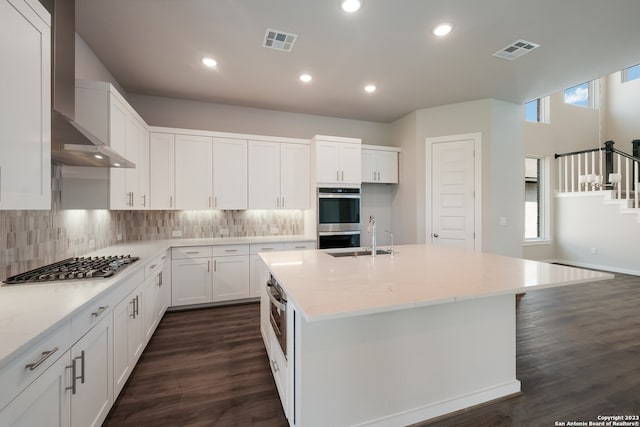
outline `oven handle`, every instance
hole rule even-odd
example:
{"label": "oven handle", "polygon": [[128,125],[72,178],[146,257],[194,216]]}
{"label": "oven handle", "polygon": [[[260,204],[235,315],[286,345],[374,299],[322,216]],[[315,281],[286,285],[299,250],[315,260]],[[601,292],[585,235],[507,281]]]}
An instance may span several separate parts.
{"label": "oven handle", "polygon": [[272,304],[282,311],[286,311],[286,303],[282,303],[282,302],[277,300],[274,295],[273,293],[275,290],[272,286],[268,286],[267,289],[267,293],[270,300]]}
{"label": "oven handle", "polygon": [[324,236],[343,235],[358,235],[362,232],[358,231],[336,231],[334,232],[318,232],[319,237],[320,236]]}
{"label": "oven handle", "polygon": [[282,333],[279,328],[275,319],[272,313],[270,313],[270,323],[274,332],[278,338],[279,337],[282,336]]}
{"label": "oven handle", "polygon": [[320,199],[324,198],[333,199],[337,198],[342,199],[361,199],[361,195],[359,194],[318,194],[318,198]]}

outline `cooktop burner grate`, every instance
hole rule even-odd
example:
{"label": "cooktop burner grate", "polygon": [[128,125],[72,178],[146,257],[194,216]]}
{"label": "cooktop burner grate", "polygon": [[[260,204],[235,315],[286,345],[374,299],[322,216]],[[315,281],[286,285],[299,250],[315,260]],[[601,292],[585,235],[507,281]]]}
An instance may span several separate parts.
{"label": "cooktop burner grate", "polygon": [[16,275],[9,277],[5,280],[5,284],[9,285],[48,282],[53,282],[65,280],[74,280],[94,278],[105,278],[113,276],[116,273],[139,259],[139,257],[132,257],[129,255],[119,255],[119,256],[73,257],[42,267]]}

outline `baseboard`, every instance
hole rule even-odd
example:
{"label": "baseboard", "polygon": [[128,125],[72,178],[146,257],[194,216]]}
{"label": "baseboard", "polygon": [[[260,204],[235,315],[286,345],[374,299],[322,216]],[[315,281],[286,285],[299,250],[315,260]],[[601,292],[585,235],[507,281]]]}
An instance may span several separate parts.
{"label": "baseboard", "polygon": [[355,425],[359,427],[396,427],[400,425],[406,426],[411,424],[436,418],[472,407],[494,401],[500,399],[520,394],[520,380],[515,380],[510,382],[474,392],[466,395],[401,412],[373,420],[366,421]]}

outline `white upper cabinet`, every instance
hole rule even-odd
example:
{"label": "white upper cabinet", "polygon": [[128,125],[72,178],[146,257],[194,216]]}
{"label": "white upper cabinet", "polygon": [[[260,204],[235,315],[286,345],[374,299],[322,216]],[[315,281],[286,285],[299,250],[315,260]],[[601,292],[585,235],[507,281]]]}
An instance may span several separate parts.
{"label": "white upper cabinet", "polygon": [[90,81],[76,81],[76,121],[100,139],[104,141],[115,151],[134,163],[137,167],[123,169],[115,167],[109,169],[110,178],[109,187],[109,209],[114,210],[148,209],[148,132],[144,121],[110,83]]}
{"label": "white upper cabinet", "polygon": [[308,144],[264,141],[249,141],[249,209],[308,209],[310,204],[309,197],[309,179],[310,149]]}
{"label": "white upper cabinet", "polygon": [[280,205],[280,143],[267,141],[249,141],[249,178],[248,182],[249,192],[249,209],[278,209]]}
{"label": "white upper cabinet", "polygon": [[213,138],[213,209],[242,210],[247,209],[247,140],[224,138]]}
{"label": "white upper cabinet", "polygon": [[321,136],[314,136],[316,181],[317,184],[342,185],[361,185],[361,145],[359,139]]}
{"label": "white upper cabinet", "polygon": [[176,209],[213,209],[212,187],[213,183],[212,160],[213,143],[211,137],[184,135],[175,135],[175,197]]}
{"label": "white upper cabinet", "polygon": [[398,183],[398,149],[391,147],[381,147],[368,146],[362,148],[362,183]]}
{"label": "white upper cabinet", "polygon": [[175,188],[175,170],[174,157],[175,135],[166,133],[157,133],[153,132],[150,134],[149,155],[149,180],[150,208],[156,210],[170,210],[175,208],[175,196],[174,192]]}
{"label": "white upper cabinet", "polygon": [[281,209],[309,209],[310,205],[310,185],[309,180],[310,158],[310,145],[300,144],[282,143],[280,147],[280,153],[281,157],[280,166],[281,173],[280,178]]}
{"label": "white upper cabinet", "polygon": [[0,0],[0,56],[2,60],[0,73],[0,209],[51,209],[51,141],[50,137],[51,97],[51,34],[49,13],[35,0]]}

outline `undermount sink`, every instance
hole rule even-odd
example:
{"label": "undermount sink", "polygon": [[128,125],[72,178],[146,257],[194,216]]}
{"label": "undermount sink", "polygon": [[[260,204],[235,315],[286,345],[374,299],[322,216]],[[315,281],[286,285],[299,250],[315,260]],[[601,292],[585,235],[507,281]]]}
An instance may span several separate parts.
{"label": "undermount sink", "polygon": [[[348,257],[369,256],[373,255],[371,250],[358,250],[360,251],[338,252],[328,252],[328,254],[334,257]],[[384,255],[392,253],[390,250],[384,250],[378,249],[376,251],[376,255]]]}

